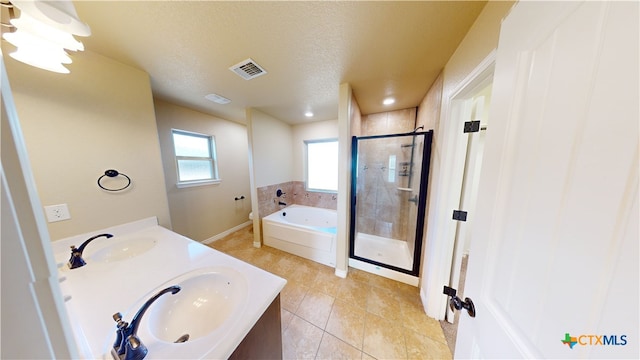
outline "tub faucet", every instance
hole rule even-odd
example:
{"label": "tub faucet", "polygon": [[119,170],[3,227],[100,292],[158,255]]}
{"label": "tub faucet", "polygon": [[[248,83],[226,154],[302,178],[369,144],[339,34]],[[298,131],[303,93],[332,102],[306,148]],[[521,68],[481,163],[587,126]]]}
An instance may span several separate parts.
{"label": "tub faucet", "polygon": [[79,248],[76,248],[73,244],[71,247],[71,256],[68,265],[70,269],[74,269],[86,265],[86,263],[82,257],[82,254],[87,244],[97,238],[102,237],[110,238],[114,236],[111,234],[101,234],[92,237],[83,242]]}
{"label": "tub faucet", "polygon": [[145,302],[134,316],[130,324],[122,320],[122,314],[119,312],[113,315],[113,319],[117,322],[116,339],[113,346],[112,354],[114,359],[127,360],[142,360],[148,353],[146,346],[142,343],[137,335],[137,331],[142,317],[147,310],[158,298],[167,293],[175,294],[181,290],[180,286],[174,285],[160,291]]}
{"label": "tub faucet", "polygon": [[281,201],[280,202],[279,200],[278,205],[282,206],[286,206],[287,204]]}

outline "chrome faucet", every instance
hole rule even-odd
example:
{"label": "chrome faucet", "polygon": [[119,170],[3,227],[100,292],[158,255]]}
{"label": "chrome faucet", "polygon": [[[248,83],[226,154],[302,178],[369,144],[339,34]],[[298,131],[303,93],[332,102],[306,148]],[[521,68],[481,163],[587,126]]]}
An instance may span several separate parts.
{"label": "chrome faucet", "polygon": [[113,315],[113,320],[117,322],[116,339],[113,346],[112,354],[114,359],[125,360],[142,360],[148,353],[146,346],[142,343],[137,335],[137,331],[142,317],[147,310],[158,298],[167,293],[175,294],[181,290],[180,286],[175,285],[164,289],[159,292],[146,301],[134,316],[130,324],[122,320],[122,314],[119,312]]}
{"label": "chrome faucet", "polygon": [[71,247],[71,256],[68,265],[70,269],[74,269],[86,265],[86,263],[82,257],[82,254],[87,244],[97,238],[102,237],[110,238],[114,236],[111,234],[101,234],[92,237],[83,242],[79,248],[76,248],[73,244]]}

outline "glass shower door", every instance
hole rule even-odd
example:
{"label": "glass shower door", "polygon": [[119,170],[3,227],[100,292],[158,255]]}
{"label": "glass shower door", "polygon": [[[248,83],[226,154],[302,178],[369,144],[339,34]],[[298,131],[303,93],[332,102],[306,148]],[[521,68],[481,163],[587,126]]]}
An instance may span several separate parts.
{"label": "glass shower door", "polygon": [[352,157],[354,164],[352,171],[352,193],[350,257],[412,275],[418,275],[423,231],[432,131],[402,134],[354,137],[352,141]]}

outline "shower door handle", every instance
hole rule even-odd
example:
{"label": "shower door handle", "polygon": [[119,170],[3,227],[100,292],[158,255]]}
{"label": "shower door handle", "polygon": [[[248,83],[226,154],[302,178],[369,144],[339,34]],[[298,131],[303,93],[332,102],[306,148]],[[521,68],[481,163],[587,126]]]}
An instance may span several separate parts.
{"label": "shower door handle", "polygon": [[415,196],[407,200],[410,202],[411,202],[415,203],[417,206],[418,202],[418,195],[413,195]]}

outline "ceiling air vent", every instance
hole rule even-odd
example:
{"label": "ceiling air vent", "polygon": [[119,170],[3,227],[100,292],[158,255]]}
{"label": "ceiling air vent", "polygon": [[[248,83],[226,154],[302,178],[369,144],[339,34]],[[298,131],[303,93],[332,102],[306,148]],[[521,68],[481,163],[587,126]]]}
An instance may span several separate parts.
{"label": "ceiling air vent", "polygon": [[249,59],[243,61],[229,68],[232,71],[246,80],[250,80],[254,78],[258,77],[267,73],[267,71],[256,63],[255,61],[249,58]]}

